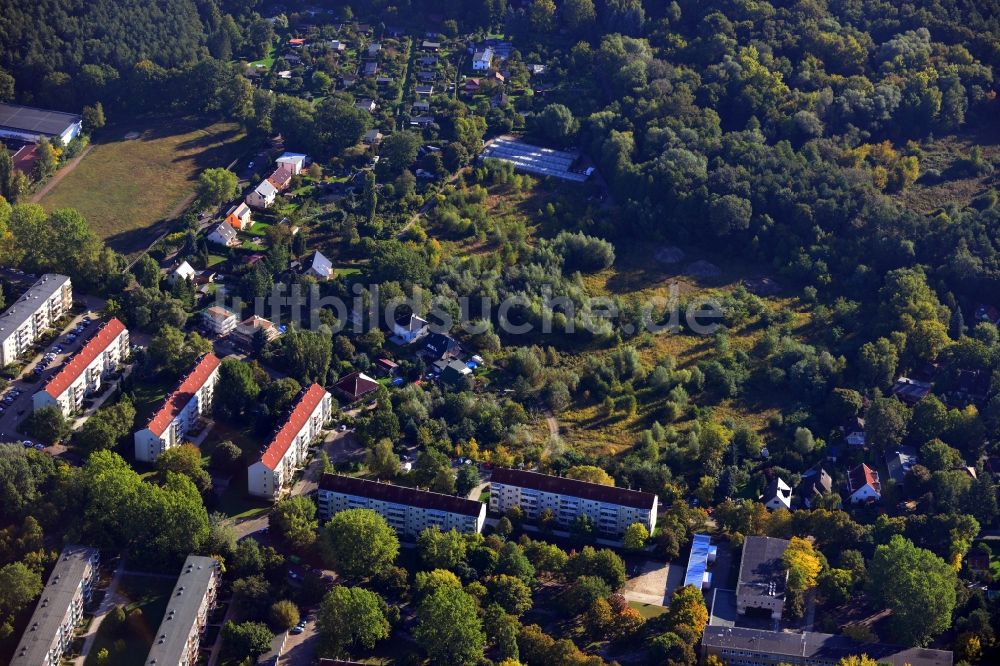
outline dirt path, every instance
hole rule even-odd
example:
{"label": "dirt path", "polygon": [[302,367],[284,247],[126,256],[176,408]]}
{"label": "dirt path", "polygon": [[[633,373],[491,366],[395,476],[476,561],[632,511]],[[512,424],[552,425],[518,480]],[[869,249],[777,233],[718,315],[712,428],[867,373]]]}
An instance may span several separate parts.
{"label": "dirt path", "polygon": [[30,203],[39,203],[42,198],[57,184],[67,175],[74,170],[79,163],[90,151],[94,147],[90,143],[80,155],[72,159],[60,169],[56,173],[49,181],[44,184],[42,188],[31,197]]}
{"label": "dirt path", "polygon": [[546,424],[549,432],[549,436],[544,446],[543,453],[543,457],[550,458],[557,455],[560,441],[559,432],[559,425],[551,409],[545,408],[544,412]]}

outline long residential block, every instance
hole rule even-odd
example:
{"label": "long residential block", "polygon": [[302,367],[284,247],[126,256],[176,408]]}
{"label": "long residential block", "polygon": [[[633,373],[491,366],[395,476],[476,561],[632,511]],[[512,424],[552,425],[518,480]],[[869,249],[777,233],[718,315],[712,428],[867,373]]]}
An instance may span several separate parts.
{"label": "long residential block", "polygon": [[33,396],[33,407],[34,411],[56,405],[66,417],[81,409],[84,398],[100,391],[104,379],[116,371],[128,356],[129,344],[129,333],[124,324],[114,317],[103,325],[87,342],[46,384],[44,388]]}
{"label": "long residential block", "polygon": [[437,525],[443,532],[453,529],[466,533],[480,533],[484,525],[486,516],[486,504],[476,501],[419,489],[335,474],[325,474],[321,479],[317,493],[318,514],[325,521],[338,512],[350,509],[365,508],[373,510],[380,514],[400,535],[414,537],[425,529]]}
{"label": "long residential block", "polygon": [[313,384],[301,396],[285,422],[262,453],[259,460],[248,467],[248,494],[260,497],[274,499],[280,494],[282,487],[292,480],[295,470],[305,464],[310,444],[320,436],[324,424],[330,420],[332,411],[332,396],[318,384]]}
{"label": "long residential block", "polygon": [[219,373],[220,360],[213,353],[208,353],[200,359],[194,368],[181,382],[177,389],[169,395],[164,404],[148,423],[147,427],[134,434],[136,460],[154,463],[161,453],[182,443],[186,435],[191,432],[201,416],[210,412]]}
{"label": "long residential block", "polygon": [[10,666],[56,666],[73,640],[75,628],[83,616],[84,607],[91,597],[93,586],[98,577],[99,553],[97,549],[80,545],[70,545],[63,549],[51,573],[32,616],[13,654]]}
{"label": "long residential block", "polygon": [[712,654],[729,666],[777,666],[784,664],[791,666],[835,666],[846,656],[867,655],[880,664],[895,666],[953,666],[953,652],[926,648],[914,648],[878,643],[861,643],[846,636],[812,632],[796,633],[723,626],[710,626],[705,629],[701,643],[701,656],[703,660]]}
{"label": "long residential block", "polygon": [[44,332],[72,306],[72,290],[71,281],[68,276],[57,274],[45,274],[37,281],[12,305],[0,317],[0,366],[9,364],[18,360]]}
{"label": "long residential block", "polygon": [[216,602],[219,579],[219,564],[214,558],[194,555],[187,557],[171,595],[163,618],[153,640],[153,644],[145,662],[146,666],[192,666],[198,662],[200,642],[210,613]]}
{"label": "long residential block", "polygon": [[559,525],[568,526],[579,516],[587,515],[597,530],[606,535],[621,536],[632,523],[642,523],[651,533],[656,526],[657,494],[515,469],[499,468],[492,471],[489,510],[502,513],[518,506],[530,520],[536,520],[545,509],[550,509]]}

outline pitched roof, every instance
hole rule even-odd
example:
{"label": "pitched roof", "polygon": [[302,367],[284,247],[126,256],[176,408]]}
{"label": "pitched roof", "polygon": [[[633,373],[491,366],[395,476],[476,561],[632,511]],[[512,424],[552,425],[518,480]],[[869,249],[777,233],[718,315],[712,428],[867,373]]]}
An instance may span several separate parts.
{"label": "pitched roof", "polygon": [[361,372],[353,372],[343,377],[335,383],[335,388],[349,396],[353,399],[359,398],[378,389],[379,385],[376,380]]}
{"label": "pitched roof", "polygon": [[868,465],[863,463],[848,472],[848,481],[850,490],[852,493],[868,484],[877,492],[881,492],[880,482],[877,473],[872,470]]}
{"label": "pitched roof", "polygon": [[276,195],[278,191],[274,184],[266,179],[255,188],[255,192],[265,198],[267,198]]}
{"label": "pitched roof", "polygon": [[415,332],[421,330],[428,325],[428,321],[413,313],[401,316],[396,319],[395,324],[400,327],[410,332]]}
{"label": "pitched roof", "polygon": [[236,314],[226,308],[219,306],[213,306],[208,308],[204,311],[205,315],[217,322],[222,322],[236,316]]}
{"label": "pitched roof", "polygon": [[481,502],[460,497],[414,488],[336,474],[324,474],[319,483],[319,489],[364,497],[376,500],[471,516],[479,516],[484,506]]}
{"label": "pitched roof", "polygon": [[314,383],[303,393],[281,428],[276,434],[261,457],[261,462],[270,469],[275,469],[280,461],[288,450],[295,438],[306,424],[311,414],[328,393],[319,385]]}
{"label": "pitched roof", "polygon": [[226,222],[221,222],[213,231],[213,233],[218,234],[227,243],[237,238],[237,232],[233,227]]}
{"label": "pitched roof", "polygon": [[292,169],[282,162],[282,166],[276,168],[268,178],[268,181],[278,189],[282,189],[287,186],[293,176]]}
{"label": "pitched roof", "polygon": [[439,358],[452,349],[458,346],[457,341],[445,334],[435,332],[431,332],[427,337],[424,347],[427,351]]}
{"label": "pitched roof", "polygon": [[798,488],[798,494],[802,497],[808,500],[823,494],[828,493],[832,490],[832,479],[828,473],[822,468],[808,470],[803,476],[802,480]]}
{"label": "pitched roof", "polygon": [[906,475],[913,466],[918,463],[918,458],[916,450],[911,447],[903,446],[897,450],[886,455],[886,464],[890,477],[898,483],[903,483]]}
{"label": "pitched roof", "polygon": [[117,318],[113,318],[102,325],[102,326],[72,358],[65,364],[61,370],[51,377],[44,388],[45,392],[55,399],[73,384],[90,363],[98,357],[127,327]]}
{"label": "pitched roof", "polygon": [[183,261],[178,267],[173,270],[173,273],[183,278],[194,278],[196,274],[195,270],[187,261]]}
{"label": "pitched roof", "polygon": [[318,249],[314,254],[310,265],[312,270],[325,275],[329,275],[332,270],[332,262],[321,253]]}
{"label": "pitched roof", "polygon": [[227,213],[227,217],[234,215],[238,217],[242,217],[245,215],[250,214],[250,209],[245,202],[240,202],[240,203],[231,207]]}
{"label": "pitched roof", "polygon": [[169,395],[160,409],[149,421],[147,428],[157,436],[161,436],[167,427],[183,409],[194,395],[205,383],[211,375],[219,366],[221,361],[211,352],[201,358],[194,368],[182,381],[178,387]]}
{"label": "pitched roof", "polygon": [[791,488],[784,480],[777,476],[767,484],[763,493],[764,502],[770,501],[771,499],[778,498],[787,504],[791,498]]}
{"label": "pitched roof", "polygon": [[531,471],[505,468],[498,468],[493,471],[491,479],[492,482],[572,496],[590,500],[622,505],[640,509],[651,509],[656,501],[655,493],[633,490],[539,473]]}

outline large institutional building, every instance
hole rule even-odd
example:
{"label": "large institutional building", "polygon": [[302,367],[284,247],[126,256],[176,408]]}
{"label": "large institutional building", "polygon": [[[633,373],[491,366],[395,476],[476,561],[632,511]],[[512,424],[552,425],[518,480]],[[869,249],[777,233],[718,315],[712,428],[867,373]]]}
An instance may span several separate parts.
{"label": "large institutional building", "polygon": [[437,526],[444,531],[455,529],[463,533],[481,532],[486,519],[486,505],[477,501],[429,491],[335,474],[325,474],[321,479],[317,493],[318,513],[324,521],[341,511],[350,509],[365,508],[376,511],[402,536],[414,537],[428,527]]}
{"label": "large institutional building", "polygon": [[296,469],[304,465],[310,444],[320,436],[323,426],[330,420],[332,412],[332,396],[318,384],[313,384],[299,399],[286,421],[263,452],[260,459],[248,468],[248,491],[251,495],[272,499],[277,498],[283,486],[290,482]]}
{"label": "large institutional building", "polygon": [[81,409],[84,398],[99,391],[105,378],[116,371],[128,356],[129,344],[129,332],[120,320],[113,318],[101,326],[97,332],[46,384],[44,388],[33,396],[33,407],[35,411],[46,407],[57,406],[66,417]]}
{"label": "large institutional building", "polygon": [[785,601],[787,570],[783,561],[783,555],[789,544],[787,540],[769,537],[747,536],[744,541],[736,590],[737,612],[742,615],[753,609],[761,610],[770,613],[771,618],[775,620],[781,619]]}
{"label": "large institutional building", "polygon": [[170,394],[161,408],[151,419],[146,428],[134,433],[136,459],[145,462],[155,462],[161,453],[182,443],[186,435],[191,432],[200,417],[211,410],[215,387],[218,380],[220,361],[214,354],[208,353],[198,362],[194,368],[182,381],[178,388]]}
{"label": "large institutional building", "polygon": [[79,545],[70,545],[63,549],[43,590],[40,598],[10,662],[10,666],[56,666],[61,663],[62,656],[73,640],[76,625],[82,619],[84,606],[90,599],[93,586],[98,577],[99,554],[97,549]]}
{"label": "large institutional building", "polygon": [[219,580],[219,564],[214,558],[201,556],[189,556],[186,560],[171,595],[163,618],[153,640],[153,644],[145,662],[146,666],[193,666],[198,663],[200,641],[207,622],[208,614],[215,605]]}
{"label": "large institutional building", "polygon": [[44,331],[72,307],[72,290],[70,277],[57,274],[45,274],[0,316],[0,367],[14,362],[25,353]]}
{"label": "large institutional building", "polygon": [[867,655],[880,664],[895,666],[953,666],[953,652],[923,648],[913,648],[877,643],[860,643],[845,636],[813,632],[796,633],[724,626],[707,626],[701,640],[701,656],[703,660],[712,654],[729,666],[836,666],[842,658],[858,655]]}
{"label": "large institutional building", "polygon": [[0,138],[36,143],[43,138],[51,139],[58,138],[66,145],[82,132],[82,119],[79,115],[12,104],[0,103]]}
{"label": "large institutional building", "polygon": [[656,526],[657,496],[653,493],[626,489],[522,470],[499,468],[491,473],[490,511],[503,512],[518,506],[528,519],[536,520],[544,509],[550,509],[561,526],[568,526],[580,515],[587,515],[597,530],[604,534],[620,536],[633,523],[642,523],[651,533]]}

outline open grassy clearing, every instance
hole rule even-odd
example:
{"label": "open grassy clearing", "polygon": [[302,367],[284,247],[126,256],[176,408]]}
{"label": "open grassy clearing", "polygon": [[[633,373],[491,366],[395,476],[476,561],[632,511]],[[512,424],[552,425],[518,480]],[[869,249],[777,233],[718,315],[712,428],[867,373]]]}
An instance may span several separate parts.
{"label": "open grassy clearing", "polygon": [[[651,304],[657,312],[676,300],[679,308],[679,323],[683,326],[686,303],[707,299],[722,302],[747,281],[760,282],[762,278],[774,278],[768,267],[698,251],[688,251],[673,264],[663,257],[664,243],[617,242],[615,264],[608,269],[582,276],[583,287],[591,297],[610,297],[641,306]],[[482,256],[502,250],[502,240],[524,239],[531,246],[537,238],[552,236],[557,232],[543,211],[547,204],[575,194],[564,185],[536,181],[531,187],[507,191],[491,188],[484,205],[488,212],[487,231],[459,238],[437,223],[432,215],[427,222],[427,232],[440,241],[444,256]],[[557,415],[561,445],[568,449],[595,455],[619,455],[632,447],[644,429],[671,421],[665,412],[668,394],[642,387],[636,392],[637,408],[633,415],[616,410],[609,416],[600,402],[575,402]],[[685,332],[641,333],[621,343],[635,348],[648,368],[672,356],[678,368],[689,368],[715,355],[715,338]],[[578,336],[529,334],[507,344],[552,346],[560,351],[559,365],[581,372],[592,357],[612,354],[621,347],[595,341],[588,343]],[[766,430],[770,418],[782,412],[784,396],[776,395],[764,403],[740,399],[724,400],[713,408],[713,420],[739,422],[759,432]],[[761,297],[771,310],[791,313],[790,335],[806,342],[811,338],[809,305],[779,286],[778,294]],[[749,352],[759,343],[766,330],[759,316],[752,316],[728,330],[728,343],[731,350]],[[548,440],[549,434],[544,419],[538,418],[530,429],[536,443]],[[682,432],[694,416],[674,423]],[[700,265],[710,267],[705,276],[692,269]]]}
{"label": "open grassy clearing", "polygon": [[149,119],[107,128],[99,134],[90,153],[42,198],[41,203],[47,210],[65,207],[75,208],[83,214],[97,234],[116,249],[127,254],[142,248],[160,232],[155,224],[175,214],[193,192],[198,173],[207,168],[227,165],[247,148],[245,135],[236,124],[207,121],[203,119]]}

